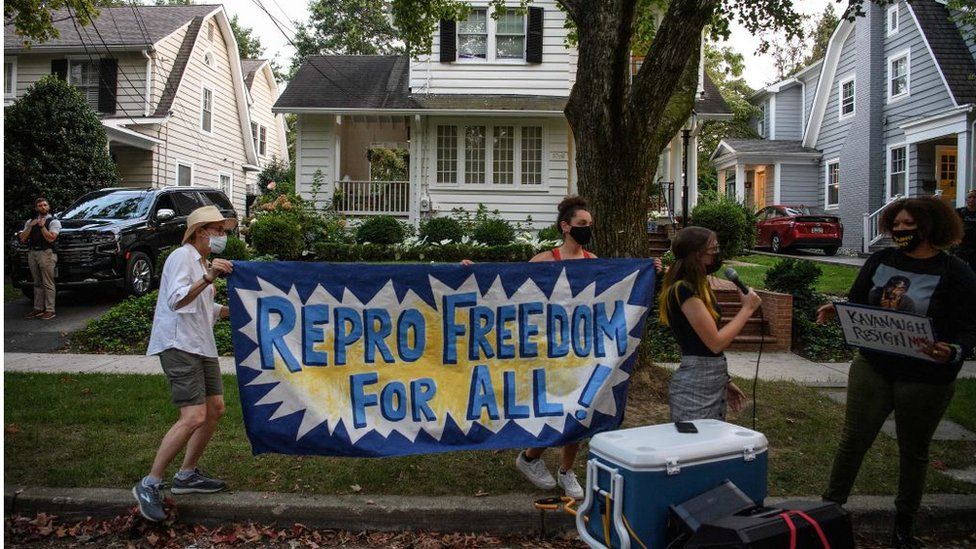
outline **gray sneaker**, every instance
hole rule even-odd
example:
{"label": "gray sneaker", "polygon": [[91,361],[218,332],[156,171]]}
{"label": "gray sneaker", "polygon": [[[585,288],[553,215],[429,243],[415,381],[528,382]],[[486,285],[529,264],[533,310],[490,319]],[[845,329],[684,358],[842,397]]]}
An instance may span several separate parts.
{"label": "gray sneaker", "polygon": [[174,476],[170,491],[176,495],[192,493],[213,493],[221,491],[226,488],[226,482],[209,477],[197,467],[187,479],[181,481],[178,477]]}
{"label": "gray sneaker", "polygon": [[149,521],[158,522],[163,521],[166,517],[166,515],[160,491],[165,486],[161,483],[154,485],[147,486],[141,481],[132,488],[132,493],[138,503],[140,514]]}

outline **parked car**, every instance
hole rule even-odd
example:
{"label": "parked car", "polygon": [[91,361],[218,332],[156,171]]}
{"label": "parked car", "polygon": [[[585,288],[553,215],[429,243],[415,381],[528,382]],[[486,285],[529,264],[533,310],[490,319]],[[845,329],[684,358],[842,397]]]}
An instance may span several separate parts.
{"label": "parked car", "polygon": [[835,255],[843,241],[843,225],[836,215],[829,214],[817,209],[801,206],[776,205],[764,208],[757,213],[757,247],[767,247],[777,254],[789,249],[821,249],[827,255]]}
{"label": "parked car", "polygon": [[[223,192],[215,188],[182,186],[157,189],[109,188],[86,194],[57,216],[63,226],[55,245],[58,258],[55,271],[55,281],[58,289],[98,286],[118,287],[135,296],[146,294],[158,279],[154,263],[161,252],[180,245],[185,230],[187,215],[196,208],[207,205],[216,205],[225,216],[238,216]],[[21,244],[15,234],[13,243],[14,257],[11,281],[29,297],[33,296],[33,284],[28,266],[27,247]]]}

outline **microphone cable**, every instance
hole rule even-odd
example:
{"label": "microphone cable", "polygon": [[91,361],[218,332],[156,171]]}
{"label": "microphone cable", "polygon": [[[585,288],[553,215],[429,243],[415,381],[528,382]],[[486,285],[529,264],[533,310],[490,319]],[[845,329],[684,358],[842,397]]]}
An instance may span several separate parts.
{"label": "microphone cable", "polygon": [[760,364],[764,345],[765,333],[766,325],[762,305],[758,309],[760,320],[760,338],[754,378],[752,386],[752,397],[753,401],[752,420],[752,430],[757,431],[757,409],[758,405],[757,396],[757,388]]}

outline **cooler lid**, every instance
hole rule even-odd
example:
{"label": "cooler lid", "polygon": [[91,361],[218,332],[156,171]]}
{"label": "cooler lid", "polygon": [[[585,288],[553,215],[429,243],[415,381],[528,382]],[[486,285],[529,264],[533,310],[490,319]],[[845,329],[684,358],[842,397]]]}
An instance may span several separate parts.
{"label": "cooler lid", "polygon": [[592,437],[589,444],[590,450],[599,457],[632,470],[650,470],[665,469],[669,463],[677,460],[682,465],[690,465],[749,453],[756,454],[766,451],[769,443],[763,434],[746,428],[716,420],[697,420],[693,422],[699,433],[679,433],[673,423],[633,428],[601,433]]}

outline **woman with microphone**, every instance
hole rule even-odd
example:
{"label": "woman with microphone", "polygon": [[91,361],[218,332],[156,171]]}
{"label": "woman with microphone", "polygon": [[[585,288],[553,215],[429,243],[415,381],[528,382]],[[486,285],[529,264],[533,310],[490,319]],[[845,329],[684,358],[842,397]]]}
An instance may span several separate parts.
{"label": "woman with microphone", "polygon": [[659,299],[659,317],[662,324],[670,327],[681,349],[681,362],[671,381],[669,399],[671,419],[676,422],[700,419],[725,419],[726,403],[735,412],[741,411],[746,396],[731,380],[724,352],[742,330],[751,316],[761,306],[761,299],[753,290],[741,295],[741,309],[726,326],[719,328],[721,312],[707,277],[721,267],[720,251],[717,235],[711,230],[700,227],[687,227],[678,232],[672,242],[671,250],[677,260],[666,272]]}

